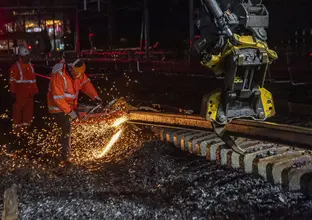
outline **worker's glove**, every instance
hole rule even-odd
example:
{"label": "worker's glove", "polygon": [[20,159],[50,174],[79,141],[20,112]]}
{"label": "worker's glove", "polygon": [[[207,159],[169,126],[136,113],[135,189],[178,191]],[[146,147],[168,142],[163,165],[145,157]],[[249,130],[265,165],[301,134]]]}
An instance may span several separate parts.
{"label": "worker's glove", "polygon": [[16,94],[12,93],[11,92],[12,103],[15,103],[16,101]]}
{"label": "worker's glove", "polygon": [[73,118],[73,120],[78,118],[78,116],[76,112],[75,111],[71,111],[68,115],[69,115],[72,120]]}
{"label": "worker's glove", "polygon": [[98,105],[103,104],[103,100],[98,96],[96,96],[94,100],[97,104]]}

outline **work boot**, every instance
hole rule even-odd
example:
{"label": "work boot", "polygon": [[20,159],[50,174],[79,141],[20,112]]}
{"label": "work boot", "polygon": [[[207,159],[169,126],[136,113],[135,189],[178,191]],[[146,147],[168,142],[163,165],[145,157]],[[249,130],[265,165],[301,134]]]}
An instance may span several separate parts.
{"label": "work boot", "polygon": [[70,159],[70,139],[66,138],[62,140],[62,144],[61,157],[60,159],[61,161],[59,165],[60,167],[64,168],[68,168],[72,167],[72,163]]}
{"label": "work boot", "polygon": [[68,168],[72,168],[73,167],[73,163],[69,160],[64,162],[65,163],[65,167]]}
{"label": "work boot", "polygon": [[72,168],[73,166],[72,162],[69,160],[62,160],[58,165],[59,168]]}

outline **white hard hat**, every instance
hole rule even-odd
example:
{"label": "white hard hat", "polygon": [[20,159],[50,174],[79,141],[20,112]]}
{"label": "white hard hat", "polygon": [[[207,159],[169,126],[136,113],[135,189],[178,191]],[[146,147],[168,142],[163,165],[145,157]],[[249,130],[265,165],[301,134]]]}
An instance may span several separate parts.
{"label": "white hard hat", "polygon": [[25,47],[24,46],[20,46],[22,47],[19,47],[18,51],[18,55],[21,56],[26,56],[30,54],[29,50]]}

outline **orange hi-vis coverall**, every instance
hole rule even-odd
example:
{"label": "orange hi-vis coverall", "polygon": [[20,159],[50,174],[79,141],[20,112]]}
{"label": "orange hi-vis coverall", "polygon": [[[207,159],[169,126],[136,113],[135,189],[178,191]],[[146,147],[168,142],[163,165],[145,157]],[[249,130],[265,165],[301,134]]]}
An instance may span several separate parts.
{"label": "orange hi-vis coverall", "polygon": [[61,63],[55,65],[52,71],[47,99],[48,103],[48,108],[50,113],[58,113],[63,112],[68,115],[72,110],[77,111],[78,99],[79,91],[81,91],[87,95],[93,100],[98,96],[98,94],[94,87],[87,76],[83,72],[79,77],[72,79],[66,71],[65,64]]}
{"label": "orange hi-vis coverall", "polygon": [[31,123],[33,119],[34,103],[34,95],[39,92],[36,82],[36,78],[35,74],[34,69],[31,63],[25,63],[17,62],[13,64],[10,70],[9,87],[10,92],[16,97],[15,103],[13,105],[13,127],[27,126]]}
{"label": "orange hi-vis coverall", "polygon": [[48,107],[50,114],[51,112],[57,125],[62,131],[60,141],[62,147],[61,154],[61,159],[66,162],[70,157],[71,148],[70,139],[71,141],[70,134],[71,126],[69,112],[77,110],[78,100],[79,91],[81,91],[89,96],[93,100],[98,96],[97,92],[87,76],[82,72],[79,77],[73,78],[67,73],[66,66],[67,64],[60,62],[53,67],[52,74],[50,78],[50,82],[49,89],[47,96]]}

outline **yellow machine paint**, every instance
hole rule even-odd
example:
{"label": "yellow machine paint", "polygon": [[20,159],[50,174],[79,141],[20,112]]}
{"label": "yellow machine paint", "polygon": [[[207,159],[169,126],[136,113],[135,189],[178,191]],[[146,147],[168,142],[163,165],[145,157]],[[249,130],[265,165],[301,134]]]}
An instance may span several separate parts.
{"label": "yellow machine paint", "polygon": [[[219,108],[221,92],[219,90],[211,93],[209,96],[207,104],[206,116],[206,120],[217,121],[217,113]],[[259,88],[261,92],[261,102],[263,106],[265,116],[263,120],[265,120],[270,117],[274,116],[276,114],[274,104],[273,97],[271,93],[267,90],[264,88]]]}
{"label": "yellow machine paint", "polygon": [[[216,76],[220,76],[222,74],[227,74],[224,70],[224,62],[225,58],[235,51],[243,49],[248,49],[250,48],[255,49],[259,49],[259,51],[265,51],[267,57],[263,58],[263,64],[270,64],[278,58],[276,52],[268,48],[267,44],[259,40],[254,39],[252,36],[241,36],[234,34],[235,43],[232,43],[228,40],[222,52],[217,55],[212,55],[211,59],[207,62],[201,62],[201,64],[210,69],[214,72]],[[206,113],[205,118],[216,122],[220,103],[221,91],[217,90],[209,94],[206,105]],[[275,115],[275,109],[272,95],[269,91],[262,87],[258,86],[261,93],[260,97],[262,108],[263,108],[264,116],[261,120],[264,120]],[[234,83],[241,83],[243,80],[239,77],[235,76]],[[236,61],[236,65],[239,66],[241,56]],[[234,118],[227,121],[228,122]],[[258,119],[257,117],[253,119]]]}
{"label": "yellow machine paint", "polygon": [[206,67],[213,70],[213,72],[218,73],[219,71],[220,65],[222,65],[222,61],[231,53],[235,50],[243,49],[245,48],[249,48],[264,49],[267,53],[271,62],[272,62],[278,58],[277,53],[274,51],[268,48],[268,46],[264,42],[257,40],[256,40],[251,36],[242,36],[235,34],[234,33],[234,38],[237,44],[238,45],[233,45],[228,39],[226,46],[225,46],[223,51],[217,55],[212,55],[212,59],[207,62],[206,63],[202,61],[201,64]]}
{"label": "yellow machine paint", "polygon": [[206,116],[206,120],[211,120],[216,121],[217,119],[216,120],[218,109],[219,109],[220,97],[221,92],[216,92],[215,90],[209,97],[207,104]]}
{"label": "yellow machine paint", "polygon": [[274,116],[276,114],[275,109],[274,103],[272,95],[269,91],[264,88],[260,88],[261,94],[261,100],[263,107],[265,115],[265,119]]}

